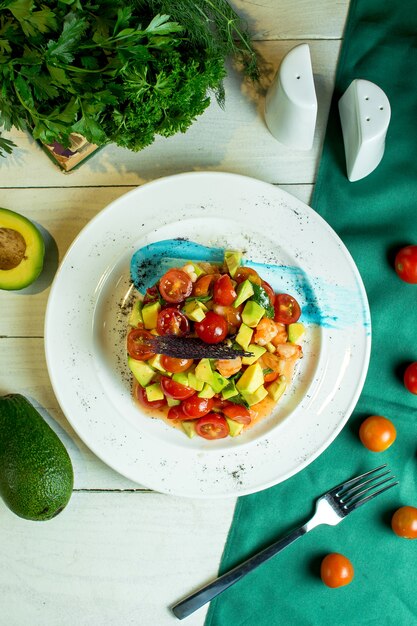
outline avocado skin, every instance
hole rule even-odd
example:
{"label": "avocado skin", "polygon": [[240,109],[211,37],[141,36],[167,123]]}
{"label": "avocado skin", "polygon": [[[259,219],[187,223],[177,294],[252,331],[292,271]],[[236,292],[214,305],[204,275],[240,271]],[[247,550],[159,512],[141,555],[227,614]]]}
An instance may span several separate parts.
{"label": "avocado skin", "polygon": [[69,456],[62,442],[28,400],[20,394],[10,394],[0,398],[0,494],[7,506],[17,515],[28,520],[39,521],[52,519],[63,510],[71,497],[73,485],[73,467]]}

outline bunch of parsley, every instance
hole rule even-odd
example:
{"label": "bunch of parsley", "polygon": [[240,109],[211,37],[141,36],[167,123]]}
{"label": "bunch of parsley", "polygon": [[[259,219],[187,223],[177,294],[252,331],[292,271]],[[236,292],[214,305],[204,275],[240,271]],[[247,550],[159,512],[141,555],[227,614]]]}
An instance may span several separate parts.
{"label": "bunch of parsley", "polygon": [[[103,145],[111,142],[137,151],[153,142],[155,135],[168,136],[185,131],[208,106],[212,91],[221,104],[224,97],[222,81],[226,73],[225,60],[230,55],[241,61],[248,75],[257,76],[256,58],[247,32],[226,0],[180,0],[173,2],[157,0],[0,0],[0,127],[29,130],[36,139],[48,144],[57,141],[68,147],[70,133],[78,132],[92,143]],[[0,136],[0,156],[11,152],[13,143]]]}

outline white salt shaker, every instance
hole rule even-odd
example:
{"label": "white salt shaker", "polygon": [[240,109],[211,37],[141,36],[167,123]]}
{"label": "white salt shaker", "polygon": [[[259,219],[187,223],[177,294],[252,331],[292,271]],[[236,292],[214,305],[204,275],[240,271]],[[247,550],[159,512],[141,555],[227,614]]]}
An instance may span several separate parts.
{"label": "white salt shaker", "polygon": [[265,121],[271,133],[278,141],[291,148],[302,150],[310,150],[313,144],[317,113],[317,102],[309,46],[305,43],[295,47],[285,56],[275,77],[267,93],[265,103]]}
{"label": "white salt shaker", "polygon": [[347,176],[351,182],[364,178],[376,168],[382,159],[385,148],[385,140],[391,114],[390,104],[386,95],[379,86],[367,80],[354,79],[339,101],[339,110],[346,158]]}

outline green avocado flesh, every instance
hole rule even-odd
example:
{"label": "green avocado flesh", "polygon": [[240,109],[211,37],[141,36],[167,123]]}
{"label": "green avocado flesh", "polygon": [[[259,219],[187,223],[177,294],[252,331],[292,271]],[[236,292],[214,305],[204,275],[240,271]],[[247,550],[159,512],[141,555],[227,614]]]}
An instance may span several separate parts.
{"label": "green avocado flesh", "polygon": [[73,470],[70,458],[63,444],[39,413],[26,398],[18,394],[10,394],[0,398],[0,495],[13,513],[25,519],[37,521],[48,520],[54,517],[64,509],[71,497],[73,485]]}
{"label": "green avocado flesh", "polygon": [[0,289],[9,290],[18,290],[28,286],[37,279],[43,268],[44,254],[44,241],[38,229],[27,219],[19,214],[7,209],[0,208]]}

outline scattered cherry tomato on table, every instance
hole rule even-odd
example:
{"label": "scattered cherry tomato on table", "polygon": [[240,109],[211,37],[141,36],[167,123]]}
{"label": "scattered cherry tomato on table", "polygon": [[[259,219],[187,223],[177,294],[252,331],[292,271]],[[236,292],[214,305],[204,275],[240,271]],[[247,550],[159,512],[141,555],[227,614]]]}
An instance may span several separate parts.
{"label": "scattered cherry tomato on table", "polygon": [[395,270],[400,279],[408,283],[417,284],[417,245],[411,245],[403,248],[397,253],[395,260]]}
{"label": "scattered cherry tomato on table", "polygon": [[354,574],[354,569],[352,564],[348,558],[341,554],[337,553],[329,553],[323,560],[321,564],[321,578],[324,584],[331,588],[335,588],[347,585],[352,581]]}
{"label": "scattered cherry tomato on table", "polygon": [[414,394],[417,394],[417,362],[412,362],[406,369],[404,376],[404,384],[408,391]]}
{"label": "scattered cherry tomato on table", "polygon": [[365,447],[374,452],[379,452],[384,451],[390,447],[396,438],[396,431],[395,427],[391,421],[384,417],[376,415],[374,415],[365,419],[362,423],[359,430],[359,436],[362,443]]}
{"label": "scattered cherry tomato on table", "polygon": [[401,537],[409,539],[417,539],[417,508],[410,506],[403,506],[396,511],[392,517],[391,524],[394,533]]}

